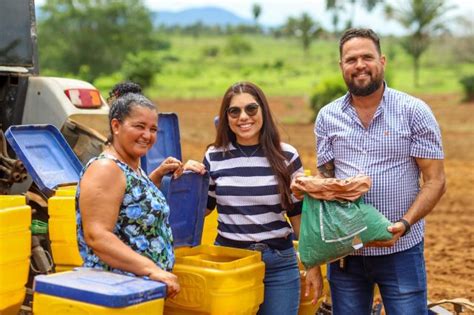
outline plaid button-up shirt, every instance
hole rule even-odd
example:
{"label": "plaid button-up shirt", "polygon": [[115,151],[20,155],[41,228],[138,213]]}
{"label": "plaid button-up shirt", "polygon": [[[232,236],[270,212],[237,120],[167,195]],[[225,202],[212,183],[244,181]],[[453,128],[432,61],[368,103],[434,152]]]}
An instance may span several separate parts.
{"label": "plaid button-up shirt", "polygon": [[[372,180],[372,187],[364,197],[366,202],[372,204],[392,222],[398,221],[407,211],[414,201],[420,189],[420,171],[414,158],[433,159],[444,159],[439,126],[429,107],[421,100],[385,86],[383,97],[368,128],[363,126],[351,102],[351,97],[349,93],[322,108],[316,120],[315,127],[317,146],[318,167],[334,159],[336,178],[345,178],[361,174],[369,175]],[[353,253],[357,255],[384,255],[406,250],[421,242],[424,234],[424,220],[420,220],[412,226],[410,233],[400,239],[392,248],[363,248]]]}

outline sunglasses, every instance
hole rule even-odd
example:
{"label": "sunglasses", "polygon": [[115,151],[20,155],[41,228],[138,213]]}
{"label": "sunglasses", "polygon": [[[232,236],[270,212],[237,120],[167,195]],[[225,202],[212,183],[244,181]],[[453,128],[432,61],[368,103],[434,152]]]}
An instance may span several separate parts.
{"label": "sunglasses", "polygon": [[[247,105],[244,108],[245,113],[249,116],[255,116],[257,113],[259,108],[259,104],[255,103],[251,103]],[[235,106],[231,107],[227,107],[227,114],[232,118],[239,118],[241,114],[242,110],[242,108]]]}

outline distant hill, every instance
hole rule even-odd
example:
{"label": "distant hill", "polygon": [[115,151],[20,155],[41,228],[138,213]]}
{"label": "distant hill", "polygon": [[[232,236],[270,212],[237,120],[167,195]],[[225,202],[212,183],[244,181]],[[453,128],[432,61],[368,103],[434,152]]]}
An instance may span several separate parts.
{"label": "distant hill", "polygon": [[166,11],[155,11],[152,15],[154,25],[158,26],[159,25],[172,26],[177,25],[182,26],[186,26],[194,24],[200,21],[205,25],[211,26],[218,25],[223,26],[228,25],[249,24],[253,24],[252,20],[240,17],[231,12],[224,9],[213,7],[200,7],[198,8],[188,9],[176,12]]}

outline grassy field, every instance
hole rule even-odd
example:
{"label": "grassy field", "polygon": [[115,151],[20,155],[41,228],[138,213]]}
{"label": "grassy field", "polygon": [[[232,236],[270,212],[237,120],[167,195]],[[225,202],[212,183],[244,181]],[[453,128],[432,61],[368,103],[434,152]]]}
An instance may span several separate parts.
{"label": "grassy field", "polygon": [[[281,96],[309,96],[314,85],[322,78],[333,75],[340,75],[338,64],[338,40],[315,40],[307,54],[304,53],[297,39],[277,39],[267,36],[241,36],[237,40],[230,37],[218,36],[187,37],[174,35],[169,37],[171,49],[157,53],[163,61],[162,73],[157,74],[153,85],[145,93],[153,98],[173,98],[188,99],[221,96],[229,85],[239,80],[248,80],[259,84],[268,95]],[[458,79],[464,75],[474,73],[474,63],[459,62],[455,54],[455,47],[443,41],[434,42],[421,59],[420,87],[415,87],[411,59],[403,50],[395,38],[382,39],[382,48],[388,59],[387,68],[387,76],[390,86],[411,93],[426,93],[433,94],[462,91]],[[238,55],[229,52],[230,42],[240,40],[251,46],[251,51]],[[104,93],[111,85],[121,79],[119,75],[94,82]],[[213,57],[208,56],[203,52],[212,48],[219,52]]]}

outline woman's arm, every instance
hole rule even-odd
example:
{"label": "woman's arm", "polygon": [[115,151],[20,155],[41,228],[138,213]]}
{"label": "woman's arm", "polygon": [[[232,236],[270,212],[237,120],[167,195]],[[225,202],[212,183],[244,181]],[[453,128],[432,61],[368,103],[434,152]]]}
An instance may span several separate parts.
{"label": "woman's arm", "polygon": [[301,214],[298,215],[290,217],[289,218],[291,224],[295,235],[296,235],[297,239],[299,239],[300,230],[301,220]]}
{"label": "woman's arm", "polygon": [[154,280],[163,281],[168,285],[169,296],[173,296],[179,292],[179,286],[176,276],[159,268],[153,261],[137,253],[119,239],[113,232],[118,216],[121,203],[124,196],[126,181],[124,174],[113,161],[105,159],[96,161],[90,165],[81,180],[80,187],[81,191],[79,200],[85,240],[87,244],[101,260],[112,267],[141,276],[147,276]]}

